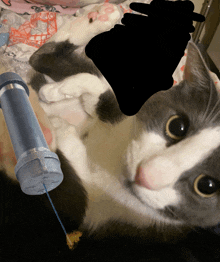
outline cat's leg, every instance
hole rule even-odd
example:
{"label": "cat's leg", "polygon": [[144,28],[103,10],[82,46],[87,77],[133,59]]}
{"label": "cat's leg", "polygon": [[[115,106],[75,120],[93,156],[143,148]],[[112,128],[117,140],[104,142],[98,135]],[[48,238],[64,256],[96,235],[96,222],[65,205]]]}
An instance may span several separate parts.
{"label": "cat's leg", "polygon": [[69,163],[74,169],[76,173],[76,174],[80,174],[80,178],[84,181],[87,181],[89,178],[89,174],[90,174],[88,162],[86,149],[81,138],[81,134],[77,130],[77,128],[73,125],[72,125],[67,121],[66,120],[59,117],[51,117],[50,120],[54,128],[56,135],[56,141],[57,147],[65,156],[69,162]]}

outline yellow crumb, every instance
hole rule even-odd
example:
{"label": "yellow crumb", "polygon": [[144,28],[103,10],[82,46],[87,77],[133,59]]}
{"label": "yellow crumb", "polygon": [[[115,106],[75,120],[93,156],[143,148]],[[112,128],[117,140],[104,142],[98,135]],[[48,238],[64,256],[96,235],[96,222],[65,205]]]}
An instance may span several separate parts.
{"label": "yellow crumb", "polygon": [[67,243],[67,244],[69,248],[69,249],[73,250],[74,248],[74,244],[79,242],[80,239],[79,239],[82,235],[83,234],[79,231],[73,231],[73,232],[66,235]]}

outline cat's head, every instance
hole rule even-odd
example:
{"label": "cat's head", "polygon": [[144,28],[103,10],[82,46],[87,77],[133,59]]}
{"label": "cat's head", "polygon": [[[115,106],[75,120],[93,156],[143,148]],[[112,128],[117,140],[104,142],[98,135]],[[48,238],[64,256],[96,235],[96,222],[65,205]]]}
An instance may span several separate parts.
{"label": "cat's head", "polygon": [[130,145],[126,157],[126,162],[128,167],[127,174],[127,181],[135,195],[144,203],[152,207],[159,215],[157,220],[161,220],[161,216],[174,222],[179,222],[193,226],[199,226],[204,227],[216,225],[220,220],[220,99],[214,83],[209,74],[209,70],[197,46],[193,43],[189,41],[187,60],[184,71],[184,80],[178,85],[174,86],[168,90],[159,92],[150,97],[137,115],[135,122],[136,128],[134,134],[135,138]]}

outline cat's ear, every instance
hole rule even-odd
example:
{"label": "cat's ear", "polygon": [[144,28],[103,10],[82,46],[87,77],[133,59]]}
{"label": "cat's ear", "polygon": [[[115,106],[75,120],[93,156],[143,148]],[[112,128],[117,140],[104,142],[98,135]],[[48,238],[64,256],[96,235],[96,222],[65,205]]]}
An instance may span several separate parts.
{"label": "cat's ear", "polygon": [[187,49],[188,49],[186,62],[184,70],[183,79],[187,80],[188,84],[193,87],[200,87],[205,88],[209,87],[212,80],[209,73],[209,69],[196,44],[190,40],[188,43]]}

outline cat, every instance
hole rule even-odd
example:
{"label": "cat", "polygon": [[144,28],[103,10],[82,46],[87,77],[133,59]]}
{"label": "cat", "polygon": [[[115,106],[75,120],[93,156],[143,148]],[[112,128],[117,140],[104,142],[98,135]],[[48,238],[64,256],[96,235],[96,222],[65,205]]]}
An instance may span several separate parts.
{"label": "cat", "polygon": [[33,77],[31,84],[39,94],[41,104],[54,126],[56,134],[57,147],[68,161],[85,192],[87,201],[85,212],[80,229],[84,231],[99,237],[107,235],[149,236],[149,228],[154,228],[163,235],[168,235],[174,230],[181,232],[182,228],[205,227],[215,226],[220,220],[219,197],[220,182],[219,173],[220,128],[218,111],[220,107],[219,96],[214,84],[209,74],[209,70],[198,48],[191,40],[188,44],[188,54],[184,74],[184,80],[168,90],[159,92],[150,97],[137,114],[129,117],[122,114],[119,108],[112,89],[105,81],[90,59],[76,52],[81,49],[68,39],[60,40],[57,33],[56,40],[52,40],[33,54],[30,60],[31,66],[40,73]]}
{"label": "cat", "polygon": [[[61,185],[49,193],[68,232],[76,229],[82,231],[85,238],[100,239],[117,239],[122,237],[147,241],[176,241],[192,230],[198,227],[204,228],[215,226],[220,221],[219,196],[219,159],[220,142],[219,95],[209,74],[209,70],[197,46],[191,40],[188,44],[187,60],[184,70],[184,80],[168,90],[164,91],[161,81],[161,91],[149,98],[137,114],[133,116],[122,115],[114,93],[99,71],[83,52],[83,46],[77,45],[69,38],[63,39],[63,33],[58,32],[54,38],[34,53],[29,62],[36,72],[32,77],[30,83],[38,94],[40,103],[53,125],[56,136],[56,146],[55,151],[59,157],[64,175],[64,180]],[[46,196],[25,197],[20,193],[20,198],[29,203],[28,223],[32,223],[31,212],[34,199],[38,204],[36,210],[41,215],[37,224],[46,223],[49,230],[52,215],[45,215],[45,207],[53,213]],[[21,203],[15,220],[18,225],[19,214],[23,214],[24,202]]]}

